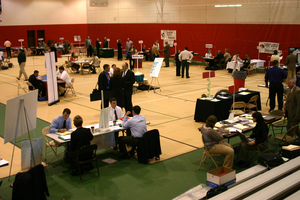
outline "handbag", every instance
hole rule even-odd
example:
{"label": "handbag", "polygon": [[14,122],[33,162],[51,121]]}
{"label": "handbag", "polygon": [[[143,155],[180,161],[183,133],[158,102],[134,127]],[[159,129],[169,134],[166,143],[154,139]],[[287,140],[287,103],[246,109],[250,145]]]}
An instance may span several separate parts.
{"label": "handbag", "polygon": [[97,82],[95,87],[90,95],[90,99],[91,103],[92,101],[96,101],[101,100],[101,92],[98,88],[97,90]]}

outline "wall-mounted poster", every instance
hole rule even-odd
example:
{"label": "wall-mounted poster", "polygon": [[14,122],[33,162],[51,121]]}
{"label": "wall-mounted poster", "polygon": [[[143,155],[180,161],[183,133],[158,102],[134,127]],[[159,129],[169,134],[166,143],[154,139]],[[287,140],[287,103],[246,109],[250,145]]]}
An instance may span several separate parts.
{"label": "wall-mounted poster", "polygon": [[178,39],[176,37],[176,30],[161,30],[161,39],[164,40],[174,40]]}
{"label": "wall-mounted poster", "polygon": [[279,43],[265,42],[259,42],[259,53],[266,53],[273,54],[275,49],[276,50],[278,51],[279,49]]}

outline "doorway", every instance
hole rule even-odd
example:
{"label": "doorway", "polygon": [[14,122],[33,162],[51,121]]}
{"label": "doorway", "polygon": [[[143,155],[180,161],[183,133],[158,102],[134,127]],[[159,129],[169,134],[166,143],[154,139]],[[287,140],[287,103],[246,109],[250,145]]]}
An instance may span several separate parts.
{"label": "doorway", "polygon": [[35,40],[36,42],[35,37],[35,31],[34,30],[30,30],[28,31],[27,32],[27,38],[28,44],[28,48],[35,47],[36,45],[36,44]]}

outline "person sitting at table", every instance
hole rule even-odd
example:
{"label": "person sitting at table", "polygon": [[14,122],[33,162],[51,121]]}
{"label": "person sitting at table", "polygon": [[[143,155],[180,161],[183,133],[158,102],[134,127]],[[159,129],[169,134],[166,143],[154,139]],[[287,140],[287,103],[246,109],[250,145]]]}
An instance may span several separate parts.
{"label": "person sitting at table", "polygon": [[[141,110],[140,106],[134,106],[132,110],[133,117],[129,120],[128,119],[128,115],[132,114],[131,113],[130,111],[127,111],[125,117],[124,115],[123,123],[123,127],[125,128],[129,128],[131,132],[132,136],[124,136],[119,138],[119,142],[120,152],[123,154],[118,158],[123,159],[127,159],[131,158],[128,156],[134,156],[135,154],[136,147],[139,143],[140,139],[147,131],[146,121],[144,116],[140,115]],[[128,154],[125,144],[128,144],[132,146],[132,148],[129,152],[129,155]]]}
{"label": "person sitting at table", "polygon": [[49,49],[46,43],[44,42],[43,41],[42,46],[44,48],[43,55],[46,51],[47,53]]}
{"label": "person sitting at table", "polygon": [[71,65],[71,69],[74,71],[76,71],[76,73],[79,73],[80,65],[72,62],[76,61],[75,54],[73,51],[72,53],[69,60],[72,64]]}
{"label": "person sitting at table", "polygon": [[236,61],[243,62],[243,60],[238,56],[240,55],[238,51],[232,58],[231,61]]}
{"label": "person sitting at table", "polygon": [[210,59],[208,58],[213,58],[212,53],[211,55],[211,51],[212,50],[208,49],[206,54],[205,55],[205,59],[206,57],[205,61],[209,63],[209,67],[213,67],[214,63],[214,59]]}
{"label": "person sitting at table", "polygon": [[[59,70],[60,72],[57,78],[60,80],[66,81],[65,82],[65,87],[71,87],[72,83],[71,84],[71,79],[68,73],[65,71],[63,66],[59,67]],[[64,96],[65,92],[66,92],[64,87],[60,84],[58,86],[59,94],[60,96]]]}
{"label": "person sitting at table", "polygon": [[[70,149],[66,154],[66,159],[69,164],[72,171],[71,174],[73,176],[78,174],[78,171],[74,168],[76,167],[75,162],[78,152],[83,146],[90,145],[90,141],[93,139],[93,135],[91,132],[90,128],[84,128],[82,127],[83,121],[82,117],[78,115],[76,115],[73,120],[74,125],[77,129],[71,133],[70,148]],[[83,160],[91,158],[92,155],[91,152],[88,152],[84,154],[79,158]],[[90,167],[92,168],[92,164]]]}
{"label": "person sitting at table", "polygon": [[225,52],[224,57],[225,61],[224,59],[225,63],[226,65],[229,60],[230,60],[231,56],[229,50],[230,49],[225,48]]}
{"label": "person sitting at table", "polygon": [[260,112],[256,112],[252,114],[253,120],[253,122],[256,122],[256,126],[254,127],[253,132],[250,136],[247,136],[247,138],[254,138],[255,140],[251,142],[246,143],[242,141],[240,143],[237,159],[239,160],[238,165],[241,167],[249,167],[250,164],[249,159],[249,151],[255,150],[259,145],[260,150],[265,150],[268,146],[267,139],[269,130],[267,125],[264,120],[261,113]]}
{"label": "person sitting at table", "polygon": [[245,71],[245,70],[249,65],[251,62],[251,60],[249,56],[248,55],[247,53],[245,56],[245,58],[243,64],[243,65],[240,69],[240,71]]}
{"label": "person sitting at table", "polygon": [[218,50],[218,52],[217,56],[215,56],[213,60],[217,60],[214,62],[214,68],[216,69],[220,68],[218,66],[222,58],[223,60],[224,56],[221,50]]}
{"label": "person sitting at table", "polygon": [[94,75],[95,73],[96,75],[96,67],[100,67],[100,60],[95,52],[93,55],[92,63],[90,65],[90,69]]}
{"label": "person sitting at table", "polygon": [[222,141],[224,139],[222,133],[217,131],[213,129],[217,121],[217,120],[216,116],[212,115],[207,118],[206,123],[201,128],[201,132],[203,137],[204,143],[211,154],[218,154],[225,155],[224,163],[223,164],[224,167],[232,168],[234,159],[234,151],[233,147],[229,144]]}
{"label": "person sitting at table", "polygon": [[38,89],[38,91],[41,96],[41,97],[45,97],[46,95],[46,88],[43,84],[42,79],[44,78],[40,77],[39,76],[39,71],[37,70],[35,70],[33,74],[29,77],[29,82],[34,86],[29,86],[29,90],[33,90],[33,87],[36,89]]}
{"label": "person sitting at table", "polygon": [[150,60],[148,58],[148,54],[146,52],[146,46],[144,45],[143,44],[142,51],[145,58],[145,62],[146,61]]}
{"label": "person sitting at table", "polygon": [[63,133],[71,129],[72,129],[71,120],[71,118],[69,117],[71,113],[71,110],[69,108],[65,108],[63,111],[62,115],[60,115],[54,118],[51,123],[49,130],[49,133],[55,133],[60,132],[58,133]]}

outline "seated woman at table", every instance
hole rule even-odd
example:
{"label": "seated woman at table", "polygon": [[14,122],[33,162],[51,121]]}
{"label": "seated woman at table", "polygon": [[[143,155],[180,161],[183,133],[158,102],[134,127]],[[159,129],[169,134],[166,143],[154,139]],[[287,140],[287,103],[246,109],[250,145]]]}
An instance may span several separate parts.
{"label": "seated woman at table", "polygon": [[72,64],[71,65],[71,69],[74,71],[76,71],[76,73],[79,73],[80,66],[78,66],[80,65],[72,62],[76,61],[75,57],[75,53],[73,52],[71,55],[70,59],[69,60]]}
{"label": "seated woman at table", "polygon": [[225,48],[225,54],[224,55],[225,63],[226,65],[229,60],[230,60],[231,56],[228,48]]}
{"label": "seated woman at table", "polygon": [[208,49],[206,54],[205,55],[205,59],[206,57],[205,61],[208,62],[209,62],[209,66],[212,67],[214,64],[214,59],[206,59],[209,58],[213,58],[212,53],[211,55],[211,51],[212,50]]}
{"label": "seated woman at table", "polygon": [[223,166],[230,168],[232,168],[234,159],[234,151],[233,147],[229,144],[222,141],[224,139],[222,133],[217,131],[213,129],[217,121],[217,120],[216,116],[212,115],[207,118],[206,123],[206,124],[202,126],[201,130],[203,137],[204,141],[203,141],[210,153],[215,154],[220,154],[225,155]]}
{"label": "seated woman at table", "polygon": [[249,158],[249,151],[256,149],[258,145],[261,151],[262,150],[266,149],[268,145],[267,141],[268,133],[268,128],[261,113],[260,112],[256,112],[252,114],[253,120],[253,122],[256,122],[256,126],[254,127],[253,132],[248,138],[254,138],[255,140],[251,142],[245,143],[241,141],[239,148],[238,155],[237,157],[239,161],[238,164],[240,167],[247,167],[250,165]]}
{"label": "seated woman at table", "polygon": [[248,54],[246,54],[245,57],[243,64],[243,65],[240,69],[240,71],[244,71],[249,65],[251,61],[250,56],[249,58]]}

